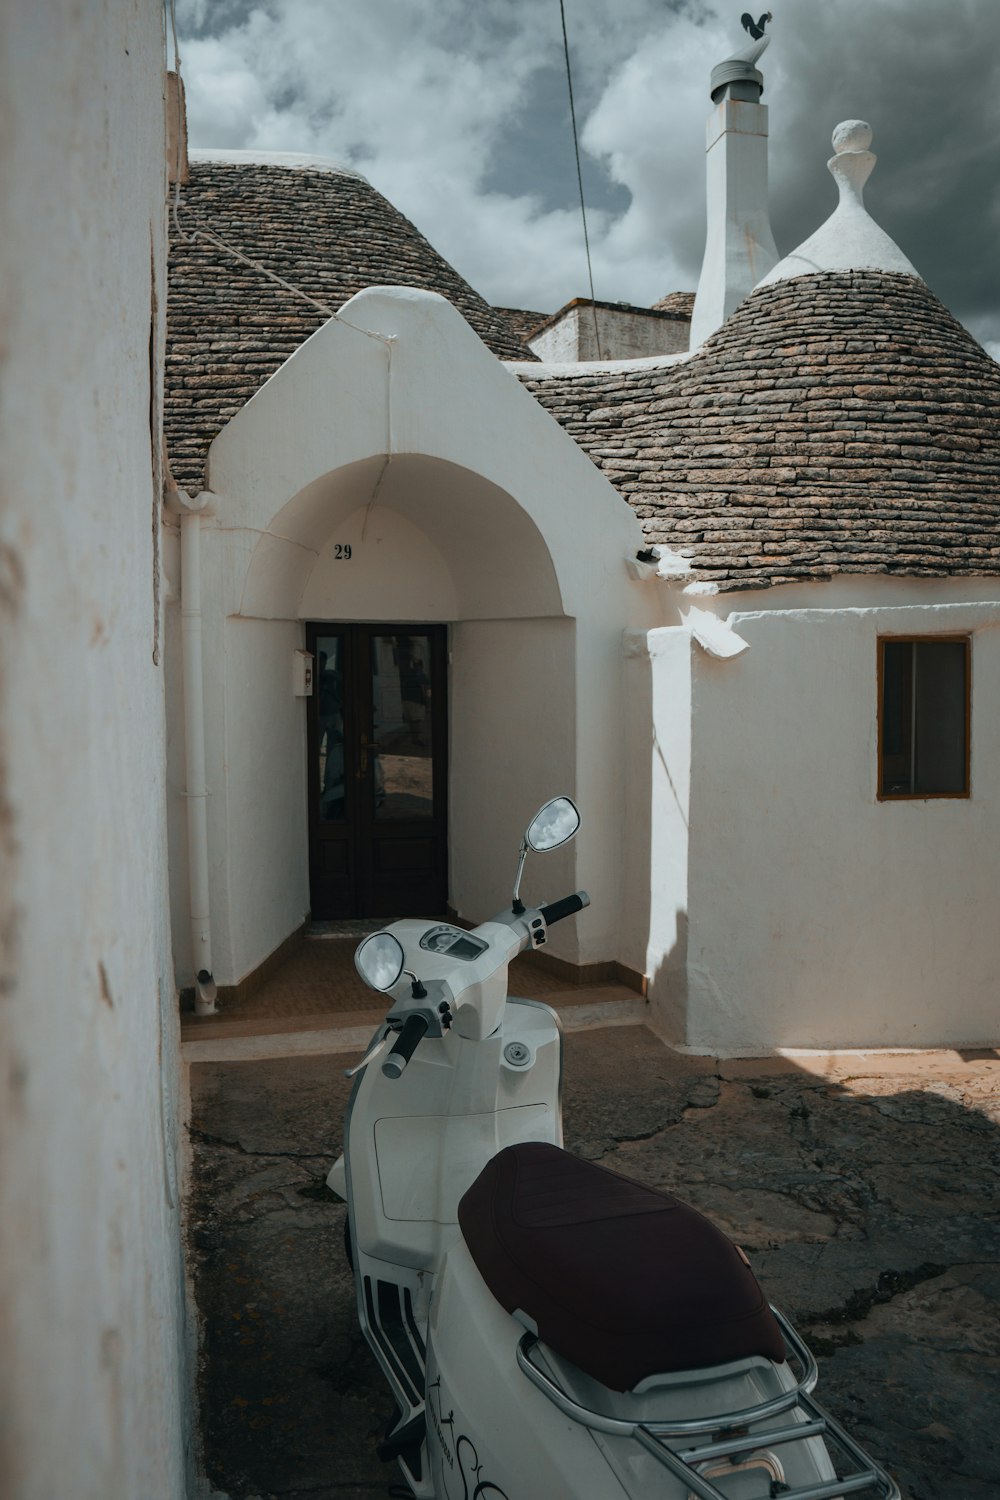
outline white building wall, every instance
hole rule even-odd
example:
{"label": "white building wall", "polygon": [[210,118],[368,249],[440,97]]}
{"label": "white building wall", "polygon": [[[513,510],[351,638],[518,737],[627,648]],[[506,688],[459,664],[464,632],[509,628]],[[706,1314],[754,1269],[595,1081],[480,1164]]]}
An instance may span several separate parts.
{"label": "white building wall", "polygon": [[[997,1041],[996,976],[1000,963],[1000,930],[995,919],[995,865],[1000,829],[1000,603],[956,602],[963,585],[928,585],[914,580],[864,586],[870,603],[838,608],[783,608],[729,614],[730,622],[752,649],[729,663],[695,652],[691,697],[693,732],[688,886],[687,1021],[682,1039],[699,1051],[757,1052],[781,1047],[954,1046]],[[972,633],[972,796],[968,799],[877,801],[877,636],[956,632]],[[975,581],[966,590],[973,596],[988,592]],[[892,603],[871,605],[879,593]]]}
{"label": "white building wall", "polygon": [[664,314],[655,309],[617,308],[586,304],[570,307],[561,318],[529,341],[529,347],[544,363],[631,359],[686,352],[689,344],[691,319]]}
{"label": "white building wall", "polygon": [[[451,842],[450,900],[460,916],[472,921],[484,921],[509,903],[521,836],[534,813],[549,798],[562,794],[579,797],[575,759],[576,686],[574,621],[558,618],[463,622],[451,632],[449,782],[449,806]],[[575,843],[545,855],[528,855],[523,886],[524,900],[557,898],[576,888]],[[573,929],[587,920],[588,913],[551,931],[549,952],[574,957]]]}
{"label": "white building wall", "polygon": [[650,995],[656,999],[658,1021],[671,1040],[684,1040],[687,953],[690,796],[692,769],[692,735],[691,710],[693,639],[682,625],[626,633],[624,644],[624,667],[628,716],[628,757],[626,762],[625,899],[622,912],[621,959],[629,967],[648,976]]}
{"label": "white building wall", "polygon": [[158,422],[150,420],[150,364],[162,351],[165,224],[162,16],[158,7],[117,0],[13,2],[0,7],[0,193],[5,227],[0,243],[3,387],[0,423],[4,500],[0,515],[0,1163],[0,1490],[12,1500],[175,1500],[187,1489],[183,1300],[176,1148],[178,1046],[166,916],[163,681],[157,653]]}
{"label": "white building wall", "polygon": [[304,645],[304,631],[299,621],[261,621],[233,617],[226,622],[226,680],[225,761],[228,771],[224,785],[229,870],[237,893],[230,906],[234,982],[238,982],[260,962],[251,955],[268,955],[307,918],[309,910],[305,733],[307,699],[293,695],[292,654]]}
{"label": "white building wall", "polygon": [[455,619],[459,613],[455,586],[447,561],[421,528],[394,509],[381,504],[371,509],[361,506],[334,528],[330,541],[321,549],[302,595],[300,613],[303,620],[439,621]]}

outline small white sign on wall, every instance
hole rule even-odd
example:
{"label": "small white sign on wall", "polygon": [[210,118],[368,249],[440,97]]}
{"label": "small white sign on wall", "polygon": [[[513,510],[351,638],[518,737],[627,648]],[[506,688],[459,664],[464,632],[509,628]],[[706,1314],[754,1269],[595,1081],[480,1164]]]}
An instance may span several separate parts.
{"label": "small white sign on wall", "polygon": [[297,697],[308,697],[313,695],[314,667],[314,661],[313,654],[303,649],[297,649],[293,652],[292,665],[293,694]]}

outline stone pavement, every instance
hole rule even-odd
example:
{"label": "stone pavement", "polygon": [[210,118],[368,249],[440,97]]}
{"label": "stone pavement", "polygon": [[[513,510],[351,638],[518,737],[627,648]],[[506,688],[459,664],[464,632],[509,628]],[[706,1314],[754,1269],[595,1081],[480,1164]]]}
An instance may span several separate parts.
{"label": "stone pavement", "polygon": [[[673,1054],[641,1024],[573,1032],[566,1036],[564,1107],[568,1149],[681,1196],[712,1217],[747,1250],[768,1295],[790,1315],[819,1358],[819,1397],[895,1475],[907,1500],[995,1500],[1000,1493],[1000,1057],[994,1052],[722,1062]],[[349,1057],[339,1054],[191,1065],[194,1174],[188,1237],[202,1333],[201,1394],[206,1473],[215,1489],[233,1500],[368,1500],[389,1495],[397,1475],[373,1456],[391,1405],[354,1321],[353,1290],[342,1252],[344,1210],[325,1189],[324,1174],[339,1151]]]}

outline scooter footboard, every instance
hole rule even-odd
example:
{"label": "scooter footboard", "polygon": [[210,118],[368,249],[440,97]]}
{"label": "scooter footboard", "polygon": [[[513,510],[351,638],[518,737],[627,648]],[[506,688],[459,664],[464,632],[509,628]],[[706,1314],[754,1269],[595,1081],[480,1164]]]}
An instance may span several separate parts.
{"label": "scooter footboard", "polygon": [[395,1399],[398,1417],[377,1451],[384,1461],[398,1461],[416,1500],[435,1500],[436,1493],[431,1483],[425,1443],[426,1424],[424,1395],[426,1346],[425,1342],[427,1307],[431,1280],[429,1273],[380,1261],[366,1254],[352,1240],[359,1322]]}
{"label": "scooter footboard", "polygon": [[407,1420],[422,1408],[425,1352],[424,1333],[428,1292],[426,1273],[409,1268],[402,1268],[378,1261],[360,1251],[355,1243],[353,1248],[359,1321],[376,1358],[381,1366],[399,1407]]}

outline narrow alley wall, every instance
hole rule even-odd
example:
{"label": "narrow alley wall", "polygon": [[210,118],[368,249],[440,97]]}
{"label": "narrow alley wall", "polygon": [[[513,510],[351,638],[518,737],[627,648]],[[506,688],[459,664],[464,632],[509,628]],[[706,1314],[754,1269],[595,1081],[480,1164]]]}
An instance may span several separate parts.
{"label": "narrow alley wall", "polygon": [[183,1290],[176,1149],[177,1035],[166,918],[163,692],[159,637],[159,417],[165,258],[164,34],[161,6],[127,0],[12,1],[0,9],[0,198],[5,210],[0,255],[0,443],[3,498],[0,513],[0,1335],[0,1491],[11,1500],[177,1500],[187,1489]]}

